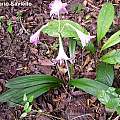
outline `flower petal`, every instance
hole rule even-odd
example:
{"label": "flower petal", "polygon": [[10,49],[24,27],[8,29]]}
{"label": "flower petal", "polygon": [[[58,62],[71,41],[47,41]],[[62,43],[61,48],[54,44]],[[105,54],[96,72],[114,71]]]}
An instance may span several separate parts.
{"label": "flower petal", "polygon": [[37,32],[30,37],[30,43],[34,43],[32,44],[37,45],[39,41],[39,37],[40,31],[38,30]]}
{"label": "flower petal", "polygon": [[55,15],[59,16],[60,13],[68,13],[67,9],[65,8],[67,5],[67,3],[62,3],[61,0],[55,0],[49,4],[49,8],[51,9],[50,14],[50,16]]}
{"label": "flower petal", "polygon": [[89,43],[90,39],[95,38],[95,36],[90,36],[90,34],[86,35],[86,34],[80,31],[80,30],[68,23],[65,25],[68,25],[75,30],[77,34],[81,41],[82,46],[83,48]]}
{"label": "flower petal", "polygon": [[34,43],[32,44],[37,45],[39,41],[39,37],[40,33],[44,28],[48,26],[48,22],[47,24],[42,26],[36,33],[30,36],[30,43]]}
{"label": "flower petal", "polygon": [[59,47],[58,56],[56,58],[57,61],[61,61],[59,62],[62,63],[62,61],[71,59],[69,58],[68,57],[65,52],[63,47],[62,40],[61,36],[59,34]]}

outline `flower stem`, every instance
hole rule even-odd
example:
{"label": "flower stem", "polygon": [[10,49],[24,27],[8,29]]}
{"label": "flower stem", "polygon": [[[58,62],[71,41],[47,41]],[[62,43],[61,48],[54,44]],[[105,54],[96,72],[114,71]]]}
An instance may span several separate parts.
{"label": "flower stem", "polygon": [[74,77],[74,64],[70,64],[70,79],[73,79]]}
{"label": "flower stem", "polygon": [[58,12],[58,34],[60,31],[60,16]]}
{"label": "flower stem", "polygon": [[67,60],[65,60],[66,65],[68,73],[69,81],[71,78],[71,76],[69,66]]}

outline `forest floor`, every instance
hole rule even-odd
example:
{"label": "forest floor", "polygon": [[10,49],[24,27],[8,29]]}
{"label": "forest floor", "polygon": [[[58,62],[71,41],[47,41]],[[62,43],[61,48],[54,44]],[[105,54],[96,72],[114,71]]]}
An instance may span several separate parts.
{"label": "forest floor", "polygon": [[[26,0],[30,3],[32,3],[32,6],[18,7],[11,7],[13,6],[5,7],[0,7],[0,16],[3,16],[2,26],[1,24],[0,28],[0,93],[2,93],[6,90],[5,85],[6,81],[12,78],[19,76],[34,74],[46,74],[53,75],[61,77],[59,72],[56,70],[55,66],[50,66],[52,59],[56,57],[57,53],[57,48],[55,44],[56,43],[55,38],[49,37],[41,33],[40,38],[40,43],[36,46],[30,43],[30,35],[35,32],[44,24],[51,20],[49,13],[50,13],[49,5],[51,2],[51,0]],[[68,98],[65,90],[61,88],[57,90],[51,91],[37,98],[35,102],[33,103],[34,109],[40,108],[49,115],[42,115],[34,113],[29,115],[25,120],[55,120],[59,119],[64,120],[76,120],[107,120],[107,118],[111,116],[111,120],[116,117],[116,113],[112,114],[110,111],[106,111],[105,107],[101,104],[100,104],[96,98],[82,91],[68,91],[72,97],[71,99]],[[97,17],[102,4],[106,1],[102,0],[75,0],[67,1],[69,0],[64,0],[64,2],[68,2],[68,14],[61,16],[65,19],[69,19],[77,22],[84,27],[89,31],[91,35],[96,35],[96,31]],[[75,68],[75,73],[74,77],[77,78],[81,77],[94,78],[96,77],[94,58],[95,57],[91,55],[85,50],[83,55],[82,55],[83,51],[80,47],[77,47],[76,56],[75,61],[76,59]],[[10,107],[5,103],[0,103],[0,120],[18,120],[22,112],[23,107]],[[115,4],[116,16],[112,26],[114,28],[107,34],[107,38],[108,37],[120,29],[120,6],[119,1],[115,0],[116,1],[111,1]],[[116,80],[113,86],[120,87],[120,82],[119,84],[120,76],[120,72],[118,69],[116,72]],[[8,23],[6,23],[11,19],[13,28],[12,33],[7,32]],[[75,11],[73,7],[77,4],[81,4],[81,10]],[[21,20],[17,17],[19,12],[21,15]],[[67,42],[65,42],[65,47],[67,51]],[[82,56],[85,59],[83,64]],[[120,48],[118,44],[117,48]],[[76,117],[80,115],[82,117]]]}

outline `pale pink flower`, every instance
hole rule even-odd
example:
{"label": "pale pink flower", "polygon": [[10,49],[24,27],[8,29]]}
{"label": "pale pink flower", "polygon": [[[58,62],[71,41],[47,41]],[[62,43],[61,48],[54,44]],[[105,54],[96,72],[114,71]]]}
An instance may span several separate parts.
{"label": "pale pink flower", "polygon": [[61,61],[60,62],[61,65],[62,61],[66,60],[70,60],[70,57],[69,59],[65,52],[63,46],[61,36],[59,34],[59,48],[58,55],[55,60],[57,61]]}
{"label": "pale pink flower", "polygon": [[96,37],[94,36],[90,36],[90,34],[88,34],[88,35],[80,31],[80,30],[68,23],[65,25],[68,25],[75,30],[78,36],[79,37],[83,48],[91,41],[89,40]]}
{"label": "pale pink flower", "polygon": [[58,69],[60,64],[61,67],[62,63],[65,63],[66,67],[67,68],[63,70],[59,69],[60,71],[64,73],[68,72],[69,80],[70,78],[70,74],[69,67],[67,61],[68,60],[71,62],[70,60],[72,59],[70,57],[69,59],[65,52],[63,46],[62,42],[62,38],[60,34],[59,35],[59,48],[58,55],[54,61],[56,63],[60,63],[58,65]]}
{"label": "pale pink flower", "polygon": [[48,22],[47,24],[42,26],[37,32],[32,35],[31,35],[30,39],[30,43],[34,43],[32,44],[37,45],[39,41],[39,37],[40,33],[44,28],[48,26]]}
{"label": "pale pink flower", "polygon": [[68,13],[67,8],[66,10],[67,3],[62,3],[61,0],[54,0],[53,2],[49,4],[50,10],[51,8],[50,15],[50,16],[55,15],[59,17],[59,14],[62,13]]}
{"label": "pale pink flower", "polygon": [[80,31],[76,31],[78,35],[79,39],[80,37],[81,43],[83,48],[89,43],[92,38],[95,38],[95,36],[90,36],[90,34],[87,35]]}
{"label": "pale pink flower", "polygon": [[60,44],[59,46],[59,50],[58,55],[56,58],[56,60],[61,60],[59,61],[65,60],[69,60],[69,59],[64,50],[63,45]]}
{"label": "pale pink flower", "polygon": [[34,43],[32,44],[37,45],[39,41],[39,37],[40,31],[39,29],[37,32],[30,37],[30,43]]}

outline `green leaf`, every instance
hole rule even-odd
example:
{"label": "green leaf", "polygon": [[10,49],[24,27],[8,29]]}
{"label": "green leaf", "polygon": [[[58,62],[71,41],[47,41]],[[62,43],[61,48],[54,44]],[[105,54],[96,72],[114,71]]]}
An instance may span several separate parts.
{"label": "green leaf", "polygon": [[59,31],[59,21],[60,23],[60,32],[62,37],[64,38],[65,36],[65,38],[72,37],[79,39],[79,38],[75,30],[73,29],[68,25],[65,24],[69,24],[73,26],[77,29],[84,33],[88,34],[87,30],[84,29],[86,28],[81,27],[79,24],[69,20],[59,20],[61,21],[57,20],[52,20],[54,21],[50,21],[47,26],[42,29],[42,32],[48,34],[50,36],[55,37],[59,37],[58,33]]}
{"label": "green leaf", "polygon": [[[15,107],[20,105],[20,104],[10,101],[6,104],[10,107]],[[7,102],[6,100],[5,102]],[[3,102],[3,101],[2,100],[2,102]],[[23,103],[23,105],[24,105],[24,104]]]}
{"label": "green leaf", "polygon": [[120,30],[114,34],[106,41],[101,50],[104,50],[110,47],[119,43],[120,43]]}
{"label": "green leaf", "polygon": [[[54,21],[50,21],[46,26],[45,24],[41,30],[42,32],[49,35],[50,36],[54,37],[58,37],[59,27],[59,21],[60,23],[60,33],[63,39],[64,38],[72,38],[77,41],[80,41],[80,39],[75,29],[74,29],[69,25],[71,25],[78,30],[86,34],[88,34],[87,30],[81,26],[79,24],[69,20],[59,20],[61,21],[57,20],[52,20]],[[95,48],[93,44],[94,43],[89,43],[86,48],[89,48],[87,49],[93,52],[95,52]]]}
{"label": "green leaf", "polygon": [[118,114],[120,115],[120,107],[119,105],[116,109]]}
{"label": "green leaf", "polygon": [[115,89],[116,93],[120,95],[120,88],[117,88]]}
{"label": "green leaf", "polygon": [[0,21],[2,24],[4,16],[0,16]]}
{"label": "green leaf", "polygon": [[30,103],[33,102],[34,98],[34,96],[30,96],[28,100]]}
{"label": "green leaf", "polygon": [[3,20],[3,16],[0,16],[0,29],[2,26]]}
{"label": "green leaf", "polygon": [[25,110],[26,114],[27,113],[31,112],[32,108],[32,106],[31,104],[28,108],[28,109]]}
{"label": "green leaf", "polygon": [[26,94],[26,95],[29,99],[30,96],[34,96],[34,98],[36,98],[42,94],[48,91],[49,89],[58,87],[60,85],[55,83],[50,83],[48,84],[43,84],[29,87],[20,89],[16,88],[17,89],[11,89],[0,95],[0,101],[3,102],[12,102],[18,104],[23,104],[24,103],[23,100],[23,96],[25,92]]}
{"label": "green leaf", "polygon": [[24,109],[22,110],[26,111],[29,107],[29,102],[26,102],[24,106]]}
{"label": "green leaf", "polygon": [[119,96],[119,94],[117,94],[116,90],[117,89],[113,87],[109,87],[106,92],[107,93],[109,94],[111,98],[113,97],[114,98]]}
{"label": "green leaf", "polygon": [[109,86],[112,86],[114,78],[114,74],[113,65],[108,64],[104,63],[100,63],[97,68],[96,79],[96,80]]}
{"label": "green leaf", "polygon": [[19,91],[14,89],[10,89],[5,92],[1,94],[0,95],[0,102],[5,102],[11,99],[13,95],[14,95]]}
{"label": "green leaf", "polygon": [[106,107],[113,110],[113,111],[117,111],[118,115],[120,112],[120,97],[116,92],[114,87],[110,87],[106,90],[102,90],[98,91],[97,96],[99,101],[105,105],[105,107]]}
{"label": "green leaf", "polygon": [[[93,55],[96,51],[96,49],[93,43],[90,41],[85,47],[86,50],[91,52]],[[81,48],[82,46],[82,45],[80,41],[81,40],[77,40],[77,46],[78,44]]]}
{"label": "green leaf", "polygon": [[111,64],[120,64],[120,50],[119,49],[117,50],[113,50],[104,55],[100,58],[101,61]]}
{"label": "green leaf", "polygon": [[96,96],[97,92],[102,89],[105,90],[107,90],[109,86],[106,85],[95,80],[93,80],[86,78],[82,78],[80,79],[74,80],[70,80],[69,84],[81,89],[88,93],[93,95]]}
{"label": "green leaf", "polygon": [[105,90],[101,90],[97,92],[97,97],[98,99],[101,103],[106,105],[110,99],[110,97],[106,92]]}
{"label": "green leaf", "polygon": [[93,55],[96,51],[96,50],[93,43],[91,42],[89,42],[85,48],[86,48],[86,50],[90,51]]}
{"label": "green leaf", "polygon": [[113,21],[115,12],[114,9],[114,5],[113,7],[112,3],[105,3],[101,9],[99,15],[98,14],[97,25],[97,41],[99,42],[106,34],[108,32],[111,25]]}
{"label": "green leaf", "polygon": [[[113,89],[111,87],[109,88],[108,89],[107,91],[103,90],[98,91],[97,96],[98,100],[102,103],[108,108],[116,110],[116,109],[120,104],[120,99],[118,95],[115,91],[112,92],[112,94],[107,92],[108,90],[109,92],[109,89]],[[115,95],[115,96],[113,95],[114,93]],[[116,95],[117,94],[117,97]]]}
{"label": "green leaf", "polygon": [[8,27],[7,28],[7,32],[12,33],[13,32],[13,28],[12,21],[10,19],[7,23]]}
{"label": "green leaf", "polygon": [[[27,93],[27,95],[28,97],[33,96],[35,97],[33,98],[36,98],[43,94],[51,89],[58,87],[58,85],[54,84],[55,85],[50,84],[52,85],[45,85],[42,87],[38,88],[34,90],[34,89],[30,92]],[[20,96],[14,96],[13,100],[12,98],[11,100],[16,103],[24,104],[24,102],[22,100],[22,94],[21,92]],[[25,89],[25,91],[28,91],[30,89]]]}
{"label": "green leaf", "polygon": [[76,42],[73,38],[69,38],[69,48],[70,58],[74,57],[75,55]]}
{"label": "green leaf", "polygon": [[53,76],[47,75],[42,75],[36,74],[34,75],[30,75],[18,77],[12,79],[8,81],[8,84],[7,82],[6,87],[11,88],[24,88],[32,86],[35,86],[40,84],[49,83],[54,83],[59,84],[61,81],[57,78]]}
{"label": "green leaf", "polygon": [[22,16],[22,13],[21,12],[17,12],[17,13],[16,17],[19,18],[23,17]]}
{"label": "green leaf", "polygon": [[25,101],[26,103],[27,99],[26,92],[23,97],[23,101]]}
{"label": "green leaf", "polygon": [[119,105],[120,107],[120,98],[111,98],[110,100],[109,98],[108,104],[107,102],[106,107],[112,109],[116,109]]}

